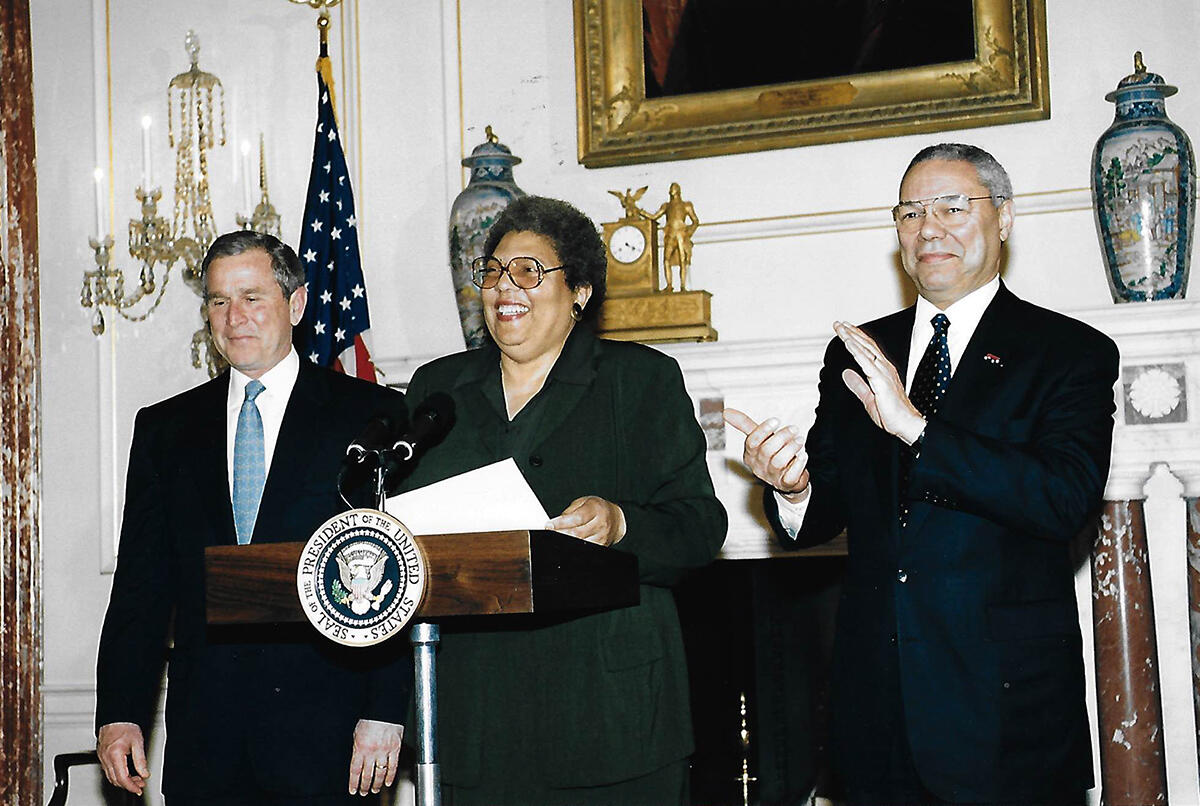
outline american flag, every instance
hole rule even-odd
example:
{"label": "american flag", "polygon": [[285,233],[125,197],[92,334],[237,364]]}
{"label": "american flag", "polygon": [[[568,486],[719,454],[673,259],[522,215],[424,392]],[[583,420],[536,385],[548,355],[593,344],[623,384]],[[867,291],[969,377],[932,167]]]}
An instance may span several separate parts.
{"label": "american flag", "polygon": [[370,324],[364,279],[361,265],[354,204],[349,173],[340,139],[329,83],[318,69],[318,110],[312,166],[299,249],[300,261],[306,268],[308,300],[303,319],[295,329],[295,343],[299,355],[321,365],[374,382],[378,379],[366,342]]}

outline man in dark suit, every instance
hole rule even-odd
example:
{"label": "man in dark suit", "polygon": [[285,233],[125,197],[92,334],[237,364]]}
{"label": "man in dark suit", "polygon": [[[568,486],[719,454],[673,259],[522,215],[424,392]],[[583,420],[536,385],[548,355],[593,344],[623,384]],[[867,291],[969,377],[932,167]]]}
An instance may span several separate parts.
{"label": "man in dark suit", "polygon": [[905,172],[894,214],[903,266],[920,295],[916,305],[858,328],[839,321],[823,362],[815,422],[803,443],[796,428],[727,409],[727,422],[747,434],[743,460],[766,485],[766,512],[779,537],[787,546],[811,546],[847,531],[848,563],[839,611],[833,675],[833,762],[851,804],[986,803],[1052,804],[1081,803],[1092,780],[1081,643],[1069,546],[1099,505],[1108,470],[1118,355],[1111,339],[1077,321],[1019,300],[998,280],[1003,244],[1013,229],[1012,191],[1007,175],[991,155],[973,146],[946,144],[921,150]]}
{"label": "man in dark suit", "polygon": [[206,311],[214,343],[232,368],[213,380],[138,412],[131,450],[118,564],[100,642],[97,677],[97,748],[107,779],[116,786],[141,794],[148,776],[144,737],[153,721],[164,651],[171,633],[164,790],[170,806],[212,804],[341,804],[393,784],[411,683],[411,660],[402,640],[358,650],[334,645],[306,624],[217,630],[205,626],[203,559],[205,546],[305,540],[326,520],[346,508],[338,493],[338,471],[347,446],[374,415],[386,414],[399,423],[406,417],[402,394],[302,362],[292,347],[292,330],[306,307],[305,275],[294,251],[272,236],[240,231],[216,238],[202,264]]}

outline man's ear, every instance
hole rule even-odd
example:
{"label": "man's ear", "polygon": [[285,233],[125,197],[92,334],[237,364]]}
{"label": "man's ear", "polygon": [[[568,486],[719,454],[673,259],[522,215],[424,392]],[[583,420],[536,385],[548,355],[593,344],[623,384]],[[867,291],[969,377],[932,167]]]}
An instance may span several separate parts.
{"label": "man's ear", "polygon": [[303,316],[307,301],[307,287],[303,284],[295,290],[289,299],[289,318],[293,327],[299,324]]}
{"label": "man's ear", "polygon": [[1006,241],[1010,236],[1014,223],[1015,214],[1014,203],[1012,199],[1005,199],[997,211],[999,220],[999,235],[1002,242]]}

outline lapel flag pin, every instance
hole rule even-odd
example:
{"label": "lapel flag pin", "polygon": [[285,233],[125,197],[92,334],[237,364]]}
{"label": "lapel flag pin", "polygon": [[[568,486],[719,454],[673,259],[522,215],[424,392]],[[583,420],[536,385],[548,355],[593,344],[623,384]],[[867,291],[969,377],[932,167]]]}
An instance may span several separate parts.
{"label": "lapel flag pin", "polygon": [[984,357],[987,362],[996,366],[1000,367],[1004,366],[1002,360],[996,355],[991,353],[987,353]]}

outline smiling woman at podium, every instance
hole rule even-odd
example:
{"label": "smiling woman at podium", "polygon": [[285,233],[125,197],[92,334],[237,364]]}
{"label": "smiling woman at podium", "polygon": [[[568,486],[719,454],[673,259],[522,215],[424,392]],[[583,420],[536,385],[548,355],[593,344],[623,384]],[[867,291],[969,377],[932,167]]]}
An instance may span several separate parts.
{"label": "smiling woman at podium", "polygon": [[590,326],[604,297],[606,252],[593,222],[571,205],[548,198],[525,197],[507,207],[488,234],[484,255],[474,261],[474,283],[481,289],[490,344],[428,363],[413,375],[408,398],[417,402],[438,391],[453,396],[458,421],[445,439],[421,458],[406,486],[413,489],[512,456],[552,519],[547,528],[637,556],[641,573],[639,605],[572,617],[511,617],[443,625],[439,664],[440,761],[443,791],[449,804],[685,804],[689,756],[693,748],[685,658],[671,586],[684,570],[708,564],[723,543],[728,519],[713,490],[705,460],[706,444],[675,360],[644,345],[597,339]]}

